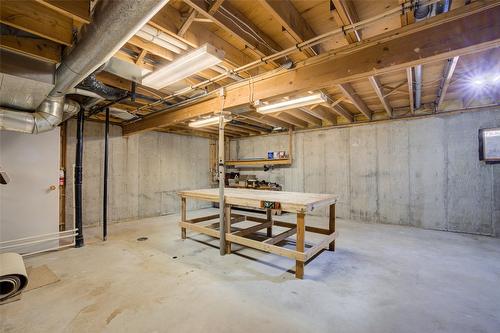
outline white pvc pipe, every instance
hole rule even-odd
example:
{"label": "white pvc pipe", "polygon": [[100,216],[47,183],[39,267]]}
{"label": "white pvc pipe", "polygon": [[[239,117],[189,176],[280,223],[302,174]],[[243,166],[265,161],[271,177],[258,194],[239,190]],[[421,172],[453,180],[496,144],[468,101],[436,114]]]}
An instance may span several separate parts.
{"label": "white pvc pipe", "polygon": [[177,39],[165,33],[160,30],[153,27],[149,25],[145,25],[141,30],[142,30],[152,35],[157,36],[161,39],[162,39],[173,45],[174,45],[184,50],[188,50],[189,49],[188,45],[184,42]]}
{"label": "white pvc pipe", "polygon": [[1,247],[0,246],[0,251],[7,249],[19,247],[32,245],[54,240],[58,240],[71,237],[75,237],[77,234],[78,233],[73,233],[73,234],[43,239],[34,241],[16,244],[9,245]]}
{"label": "white pvc pipe", "polygon": [[141,30],[136,33],[137,36],[142,38],[161,47],[165,48],[175,53],[179,54],[183,51],[182,50],[176,46],[171,44],[160,38],[158,36],[152,35],[146,32]]}
{"label": "white pvc pipe", "polygon": [[31,239],[44,237],[48,236],[64,234],[70,232],[74,232],[78,230],[79,229],[71,229],[73,230],[68,230],[50,233],[32,236],[11,240],[4,241],[0,242],[0,244],[4,244],[8,243],[17,242],[25,240],[29,240]]}

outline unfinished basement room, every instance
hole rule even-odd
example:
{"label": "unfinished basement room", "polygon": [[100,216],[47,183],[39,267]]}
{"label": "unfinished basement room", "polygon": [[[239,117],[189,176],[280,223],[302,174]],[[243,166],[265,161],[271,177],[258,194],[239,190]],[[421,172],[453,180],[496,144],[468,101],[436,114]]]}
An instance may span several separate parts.
{"label": "unfinished basement room", "polygon": [[0,333],[42,332],[331,333],[500,333],[500,0],[0,0]]}

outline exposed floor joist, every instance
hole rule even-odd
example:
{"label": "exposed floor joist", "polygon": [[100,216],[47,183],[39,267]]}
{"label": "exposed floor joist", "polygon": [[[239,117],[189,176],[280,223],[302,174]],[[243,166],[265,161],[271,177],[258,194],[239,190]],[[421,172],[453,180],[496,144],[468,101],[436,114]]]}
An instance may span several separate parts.
{"label": "exposed floor joist", "polygon": [[384,96],[383,88],[378,77],[374,76],[371,76],[368,78],[372,87],[384,108],[390,119],[393,115],[393,111],[385,95]]}
{"label": "exposed floor joist", "polygon": [[[296,44],[315,37],[316,35],[311,27],[301,15],[290,1],[276,0],[259,0],[259,3],[274,16],[282,26],[282,28],[286,30],[289,36],[293,38],[292,42]],[[319,46],[314,46],[314,47],[303,50],[309,56],[313,56],[319,54]]]}
{"label": "exposed floor joist", "polygon": [[[337,52],[318,57],[321,61],[310,61],[306,64],[280,74],[264,78],[255,82],[251,88],[244,82],[227,87],[225,107],[230,108],[248,103],[251,90],[255,99],[262,99],[297,92],[324,88],[358,79],[404,69],[419,64],[433,62],[492,48],[500,45],[500,21],[496,18],[500,16],[500,3],[491,1],[477,1],[471,5],[407,26],[343,48],[341,52]],[[212,99],[165,114],[158,114],[124,126],[124,135],[150,129],[160,123],[167,123],[172,119],[189,119],[209,112],[211,103],[219,99]],[[197,109],[195,115],[190,111]],[[413,50],[419,49],[418,53]]]}

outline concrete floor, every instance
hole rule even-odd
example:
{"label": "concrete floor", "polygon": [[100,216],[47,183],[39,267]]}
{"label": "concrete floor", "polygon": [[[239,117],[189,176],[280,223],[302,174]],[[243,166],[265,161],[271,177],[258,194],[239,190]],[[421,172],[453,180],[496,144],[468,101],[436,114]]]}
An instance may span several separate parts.
{"label": "concrete floor", "polygon": [[[83,248],[60,251],[29,258],[26,264],[35,266],[46,264],[60,277],[61,281],[23,294],[22,300],[0,306],[1,332],[310,332],[500,332],[500,239],[388,225],[358,223],[342,220],[337,221],[339,234],[336,253],[325,252],[305,267],[305,280],[296,280],[292,272],[286,272],[295,266],[292,260],[248,249],[236,250],[237,254],[220,257],[216,240],[194,233],[185,241],[179,240],[178,214],[112,225],[108,242],[104,243],[89,235],[97,231],[87,230],[87,245]],[[326,219],[312,217],[305,221],[311,224],[326,225]],[[204,214],[211,210],[189,212],[189,217]],[[137,242],[139,236],[149,237],[147,241]],[[292,220],[294,216],[283,216],[282,220]]]}

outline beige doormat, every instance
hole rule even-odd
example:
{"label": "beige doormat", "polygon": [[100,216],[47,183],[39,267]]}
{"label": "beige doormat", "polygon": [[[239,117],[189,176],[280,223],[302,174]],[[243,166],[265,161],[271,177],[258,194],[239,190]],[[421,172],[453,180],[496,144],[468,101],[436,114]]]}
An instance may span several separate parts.
{"label": "beige doormat", "polygon": [[46,266],[47,265],[43,265],[38,267],[27,267],[26,271],[28,275],[28,284],[24,292],[28,292],[28,291],[48,285],[59,281],[60,280],[55,273]]}

